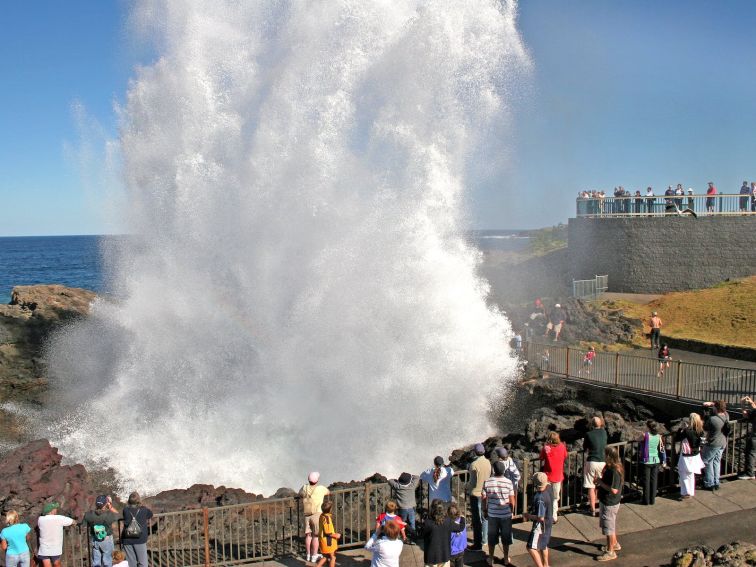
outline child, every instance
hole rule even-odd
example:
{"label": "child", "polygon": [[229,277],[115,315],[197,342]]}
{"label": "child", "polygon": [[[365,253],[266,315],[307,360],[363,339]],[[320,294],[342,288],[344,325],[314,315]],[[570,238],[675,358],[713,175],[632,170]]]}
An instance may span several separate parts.
{"label": "child", "polygon": [[322,557],[318,560],[317,567],[324,567],[326,560],[329,560],[329,567],[335,567],[336,563],[336,552],[338,548],[338,541],[342,534],[336,533],[331,512],[332,508],[332,502],[326,499],[321,506],[322,513],[319,522],[319,544]]}
{"label": "child", "polygon": [[[465,531],[451,532],[451,546],[450,567],[464,567],[464,555],[467,544],[467,537]],[[455,524],[460,524],[462,520],[458,507],[454,504],[451,504],[448,508],[447,514]]]}
{"label": "child", "polygon": [[398,505],[394,500],[389,500],[386,504],[384,513],[380,514],[376,520],[375,531],[378,532],[379,528],[389,521],[394,520],[400,528],[401,536],[403,542],[406,542],[406,525],[401,518],[397,515]]}
{"label": "child", "polygon": [[523,515],[525,520],[532,520],[533,523],[527,545],[528,552],[533,560],[536,567],[548,567],[549,558],[548,547],[553,521],[551,512],[552,502],[551,492],[547,490],[549,485],[548,479],[545,473],[540,472],[531,477],[535,490],[534,497],[531,503],[530,513]]}
{"label": "child", "polygon": [[583,363],[584,368],[587,375],[590,375],[590,369],[593,364],[596,354],[595,349],[592,345],[584,356]]}
{"label": "child", "polygon": [[669,369],[670,365],[671,356],[669,348],[667,344],[663,344],[658,353],[658,356],[660,364],[659,371],[657,377],[663,377],[664,375],[665,369]]}
{"label": "child", "polygon": [[112,559],[113,563],[112,567],[130,567],[126,559],[126,555],[124,551],[120,549],[115,549],[112,554]]}

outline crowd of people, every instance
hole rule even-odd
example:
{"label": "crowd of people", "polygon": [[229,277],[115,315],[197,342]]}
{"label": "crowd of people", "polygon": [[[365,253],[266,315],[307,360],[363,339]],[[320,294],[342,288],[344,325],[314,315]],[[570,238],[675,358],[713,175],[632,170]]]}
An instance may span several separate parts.
{"label": "crowd of people", "polygon": [[[637,190],[633,193],[621,186],[615,187],[613,193],[608,202],[609,195],[603,190],[578,191],[578,212],[582,214],[648,214],[660,212],[688,211],[692,213],[696,212],[696,196],[705,196],[704,207],[705,212],[716,212],[716,206],[717,195],[721,195],[715,186],[713,182],[708,182],[705,192],[697,194],[691,186],[686,189],[680,183],[674,188],[670,184],[662,195],[656,195],[652,187],[647,187],[645,191]],[[756,212],[756,181],[750,182],[744,180],[740,189],[732,194],[740,195],[737,200],[739,212]]]}

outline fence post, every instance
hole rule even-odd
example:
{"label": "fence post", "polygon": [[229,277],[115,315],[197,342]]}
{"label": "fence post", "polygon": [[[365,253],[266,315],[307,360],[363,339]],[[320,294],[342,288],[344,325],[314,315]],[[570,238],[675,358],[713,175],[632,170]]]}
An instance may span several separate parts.
{"label": "fence post", "polygon": [[681,396],[681,371],[682,361],[678,360],[677,363],[676,389],[676,398],[679,400]]}
{"label": "fence post", "polygon": [[371,525],[370,502],[370,497],[371,483],[365,482],[365,519],[366,533],[365,538],[366,542],[369,539],[371,531]]}
{"label": "fence post", "polygon": [[615,386],[619,386],[619,379],[620,353],[616,351],[615,356]]}
{"label": "fence post", "polygon": [[570,349],[568,345],[566,348],[566,377],[570,378]]}
{"label": "fence post", "polygon": [[528,509],[527,494],[527,490],[528,482],[531,476],[530,469],[530,460],[526,458],[523,461],[522,489],[522,496],[521,500],[523,513],[525,513]]}
{"label": "fence post", "polygon": [[207,507],[203,507],[202,511],[203,517],[203,525],[204,547],[205,567],[210,567],[211,563],[210,559],[209,536],[209,511]]}

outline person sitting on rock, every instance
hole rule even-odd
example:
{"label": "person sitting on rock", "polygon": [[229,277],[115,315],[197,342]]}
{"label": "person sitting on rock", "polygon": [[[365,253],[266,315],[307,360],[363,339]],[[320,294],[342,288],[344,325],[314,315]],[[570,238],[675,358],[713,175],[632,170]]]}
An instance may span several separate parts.
{"label": "person sitting on rock", "polygon": [[43,509],[43,515],[38,518],[37,522],[39,545],[37,553],[37,557],[43,567],[60,567],[63,548],[63,544],[64,536],[63,532],[64,528],[75,524],[75,521],[71,518],[57,513],[60,506],[58,502],[52,502],[45,505]]}

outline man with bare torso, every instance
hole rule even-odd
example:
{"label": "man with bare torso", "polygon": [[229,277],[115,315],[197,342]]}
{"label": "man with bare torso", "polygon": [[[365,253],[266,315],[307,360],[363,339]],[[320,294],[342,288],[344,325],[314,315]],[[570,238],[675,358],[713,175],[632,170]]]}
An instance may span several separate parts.
{"label": "man with bare torso", "polygon": [[660,332],[662,324],[662,320],[658,315],[656,311],[654,311],[650,320],[650,324],[651,330],[650,337],[651,345],[650,347],[652,351],[655,348],[660,348]]}

